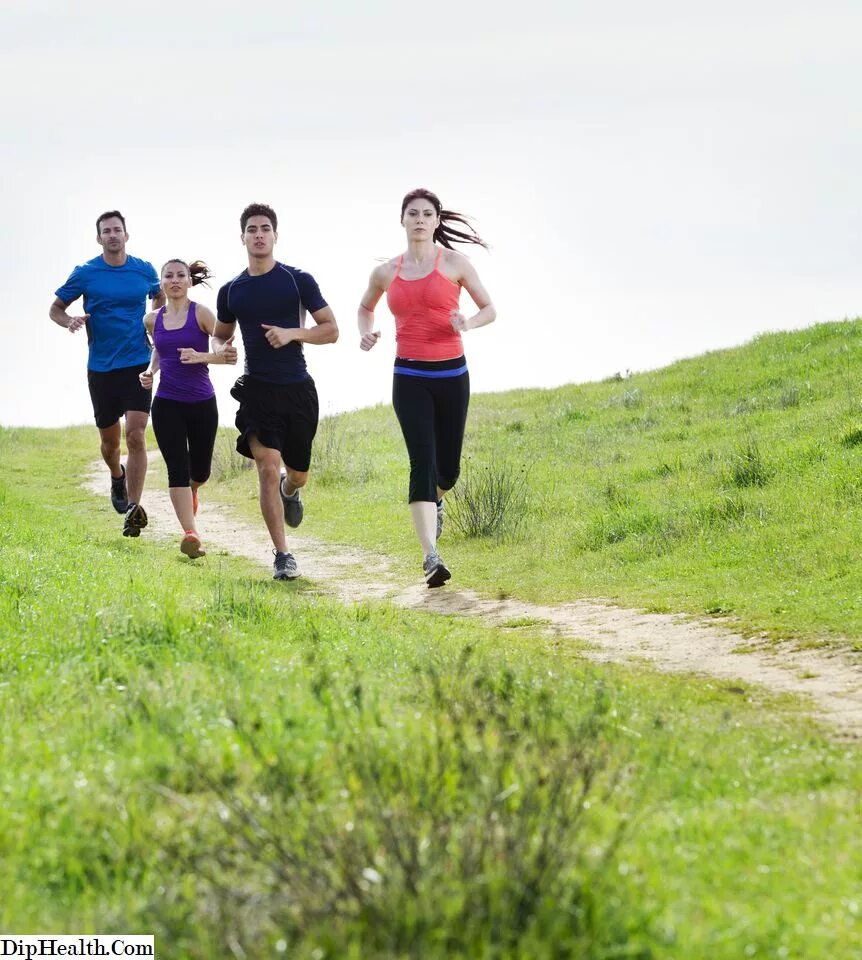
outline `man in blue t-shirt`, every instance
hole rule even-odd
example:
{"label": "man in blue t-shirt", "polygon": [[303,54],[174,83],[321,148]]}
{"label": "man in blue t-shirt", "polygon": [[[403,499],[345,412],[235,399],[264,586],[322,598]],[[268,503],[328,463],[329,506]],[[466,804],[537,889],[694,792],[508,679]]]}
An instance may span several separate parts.
{"label": "man in blue t-shirt", "polygon": [[[145,435],[152,393],[142,387],[138,375],[149,363],[151,352],[143,324],[147,296],[152,299],[154,309],[166,302],[155,268],[148,262],[128,255],[125,249],[128,236],[123,215],[114,209],[97,218],[97,240],[103,251],[101,255],[75,268],[65,283],[58,289],[49,313],[51,320],[73,333],[85,326],[89,347],[88,380],[95,419],[101,438],[101,454],[111,473],[111,501],[117,512],[125,514],[123,535],[137,537],[147,524],[147,516],[140,503],[147,466]],[[121,417],[125,417],[128,456],[125,468],[120,461]],[[66,308],[82,296],[85,313],[70,317]]]}
{"label": "man in blue t-shirt", "polygon": [[[260,507],[275,549],[274,579],[285,580],[300,576],[294,556],[288,552],[284,524],[297,528],[304,513],[299,491],[307,483],[313,439],[318,425],[319,407],[315,385],[306,367],[302,343],[322,344],[335,342],[339,334],[334,316],[311,274],[276,261],[273,252],[277,237],[277,216],[272,208],[263,204],[250,204],[241,215],[241,236],[248,255],[248,268],[218,291],[217,318],[213,341],[216,351],[222,350],[239,322],[245,353],[245,371],[230,392],[240,403],[236,418],[238,452],[254,460],[258,471]],[[306,313],[312,316],[316,326],[305,328]]]}

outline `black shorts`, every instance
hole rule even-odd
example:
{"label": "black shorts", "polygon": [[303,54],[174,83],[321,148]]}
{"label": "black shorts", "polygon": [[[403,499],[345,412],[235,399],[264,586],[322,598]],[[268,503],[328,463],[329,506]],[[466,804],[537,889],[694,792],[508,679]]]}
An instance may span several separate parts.
{"label": "black shorts", "polygon": [[244,375],[239,378],[230,392],[240,403],[235,422],[240,434],[235,447],[242,456],[253,459],[248,439],[255,435],[263,446],[280,451],[282,459],[286,466],[298,472],[307,472],[310,465],[312,444],[318,426],[319,410],[318,398],[314,381],[310,378],[296,383],[274,384]]}
{"label": "black shorts", "polygon": [[140,384],[139,375],[149,365],[145,363],[134,366],[116,369],[106,372],[88,371],[88,383],[96,425],[101,429],[110,427],[129,411],[135,411],[149,414],[151,405],[151,390],[144,389]]}

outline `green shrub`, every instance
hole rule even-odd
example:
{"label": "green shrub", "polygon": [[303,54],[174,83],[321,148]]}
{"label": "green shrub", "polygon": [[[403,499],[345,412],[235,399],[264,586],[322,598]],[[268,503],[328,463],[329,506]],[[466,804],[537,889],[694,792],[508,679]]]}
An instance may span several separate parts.
{"label": "green shrub", "polygon": [[528,469],[524,466],[516,466],[505,460],[496,460],[480,466],[468,458],[465,463],[461,479],[451,493],[449,515],[453,527],[466,538],[494,538],[500,540],[515,538],[523,521],[527,506],[527,481]]}

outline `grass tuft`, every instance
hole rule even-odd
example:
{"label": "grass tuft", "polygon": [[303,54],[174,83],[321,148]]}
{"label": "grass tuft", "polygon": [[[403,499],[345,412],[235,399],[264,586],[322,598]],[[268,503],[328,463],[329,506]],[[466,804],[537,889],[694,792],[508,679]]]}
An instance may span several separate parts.
{"label": "grass tuft", "polygon": [[465,462],[461,478],[451,493],[449,516],[453,527],[465,538],[492,538],[498,541],[515,540],[523,524],[528,505],[528,467],[515,465],[499,458],[480,465],[469,457]]}
{"label": "grass tuft", "polygon": [[731,484],[737,488],[760,487],[766,486],[775,471],[766,462],[754,437],[749,436],[743,444],[739,445],[729,458],[729,475]]}
{"label": "grass tuft", "polygon": [[841,445],[847,448],[851,448],[862,445],[862,427],[855,427],[846,431],[841,438]]}

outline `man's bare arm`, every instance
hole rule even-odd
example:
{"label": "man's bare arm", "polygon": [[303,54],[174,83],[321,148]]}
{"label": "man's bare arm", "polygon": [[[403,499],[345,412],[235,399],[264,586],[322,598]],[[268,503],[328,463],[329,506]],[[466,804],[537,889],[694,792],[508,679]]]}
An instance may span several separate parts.
{"label": "man's bare arm", "polygon": [[71,316],[66,312],[69,305],[56,297],[49,310],[49,316],[52,321],[72,333],[84,326],[89,318],[89,314],[83,314],[76,316]]}

